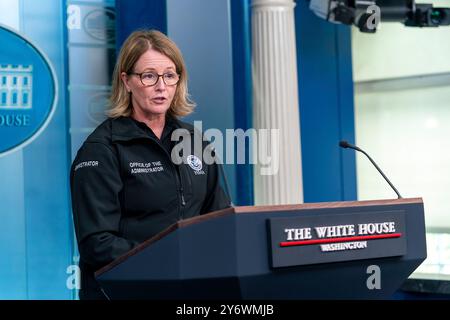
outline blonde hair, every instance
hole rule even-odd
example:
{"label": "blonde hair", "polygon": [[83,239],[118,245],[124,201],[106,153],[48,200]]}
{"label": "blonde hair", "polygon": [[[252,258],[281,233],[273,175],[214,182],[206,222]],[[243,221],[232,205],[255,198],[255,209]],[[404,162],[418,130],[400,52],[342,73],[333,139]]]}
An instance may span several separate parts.
{"label": "blonde hair", "polygon": [[166,56],[174,62],[176,70],[180,77],[173,100],[169,109],[168,114],[174,117],[182,117],[192,113],[196,105],[189,97],[187,85],[187,70],[181,52],[174,42],[162,33],[156,30],[139,30],[132,33],[126,40],[121,48],[117,62],[114,69],[112,84],[112,90],[110,98],[111,108],[108,113],[109,117],[116,118],[122,116],[130,116],[132,112],[131,98],[121,78],[121,73],[124,72],[128,74],[133,71],[134,66],[140,57],[149,49],[153,49]]}

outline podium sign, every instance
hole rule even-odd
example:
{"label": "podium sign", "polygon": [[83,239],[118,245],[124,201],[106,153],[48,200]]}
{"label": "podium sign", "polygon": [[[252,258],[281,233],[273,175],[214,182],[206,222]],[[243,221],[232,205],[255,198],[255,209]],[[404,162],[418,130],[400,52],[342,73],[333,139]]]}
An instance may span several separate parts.
{"label": "podium sign", "polygon": [[358,213],[320,216],[308,216],[289,218],[274,218],[268,219],[268,227],[270,236],[271,258],[271,264],[273,268],[280,267],[365,259],[405,255],[407,250],[405,220],[405,211],[393,212]]}

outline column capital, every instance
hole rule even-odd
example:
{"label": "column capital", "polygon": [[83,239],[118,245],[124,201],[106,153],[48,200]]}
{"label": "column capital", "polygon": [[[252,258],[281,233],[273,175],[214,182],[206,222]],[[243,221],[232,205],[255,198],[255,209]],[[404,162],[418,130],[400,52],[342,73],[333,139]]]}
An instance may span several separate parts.
{"label": "column capital", "polygon": [[252,0],[251,5],[252,9],[263,8],[285,8],[292,9],[295,7],[296,3],[292,0]]}

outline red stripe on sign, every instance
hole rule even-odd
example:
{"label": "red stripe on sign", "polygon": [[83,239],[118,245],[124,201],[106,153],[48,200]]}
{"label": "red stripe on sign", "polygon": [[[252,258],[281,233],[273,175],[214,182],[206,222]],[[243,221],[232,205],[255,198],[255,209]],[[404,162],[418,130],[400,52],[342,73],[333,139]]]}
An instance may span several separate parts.
{"label": "red stripe on sign", "polygon": [[294,246],[308,245],[317,244],[330,243],[345,242],[354,241],[369,240],[382,239],[393,238],[397,238],[401,237],[402,233],[392,233],[394,234],[371,235],[366,236],[344,237],[328,239],[316,239],[312,240],[294,241],[281,242],[280,245],[281,247]]}

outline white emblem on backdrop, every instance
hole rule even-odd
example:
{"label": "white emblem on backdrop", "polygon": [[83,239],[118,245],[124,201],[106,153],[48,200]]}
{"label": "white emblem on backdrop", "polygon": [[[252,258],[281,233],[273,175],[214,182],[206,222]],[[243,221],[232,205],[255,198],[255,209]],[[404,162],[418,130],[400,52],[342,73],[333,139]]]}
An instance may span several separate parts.
{"label": "white emblem on backdrop", "polygon": [[32,82],[33,74],[32,76],[33,67],[30,65],[22,65],[2,64],[0,67],[0,109],[32,109]]}

